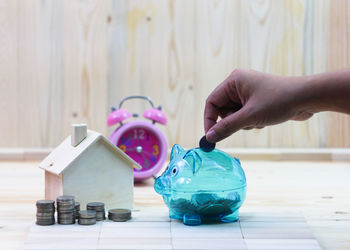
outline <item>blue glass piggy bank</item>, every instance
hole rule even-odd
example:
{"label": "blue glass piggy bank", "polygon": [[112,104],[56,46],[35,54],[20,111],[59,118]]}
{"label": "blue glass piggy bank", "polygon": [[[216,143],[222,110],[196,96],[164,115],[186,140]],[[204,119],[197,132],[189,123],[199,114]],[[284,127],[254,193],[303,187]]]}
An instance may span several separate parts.
{"label": "blue glass piggy bank", "polygon": [[163,173],[156,180],[154,186],[156,192],[162,195],[165,202],[169,209],[169,216],[173,219],[182,219],[184,224],[189,225],[200,225],[201,223],[224,222],[232,222],[238,220],[238,210],[244,201],[246,193],[246,180],[244,172],[238,159],[230,156],[222,151],[215,149],[210,152],[206,152],[199,148],[185,150],[178,145],[174,145],[170,157],[170,162]]}

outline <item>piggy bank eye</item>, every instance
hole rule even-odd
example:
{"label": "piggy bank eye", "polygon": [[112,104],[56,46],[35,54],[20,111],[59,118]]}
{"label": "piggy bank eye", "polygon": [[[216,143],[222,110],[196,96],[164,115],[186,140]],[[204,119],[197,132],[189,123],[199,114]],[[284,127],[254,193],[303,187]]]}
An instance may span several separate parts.
{"label": "piggy bank eye", "polygon": [[176,167],[175,166],[172,170],[172,175],[175,176],[176,175],[178,171]]}

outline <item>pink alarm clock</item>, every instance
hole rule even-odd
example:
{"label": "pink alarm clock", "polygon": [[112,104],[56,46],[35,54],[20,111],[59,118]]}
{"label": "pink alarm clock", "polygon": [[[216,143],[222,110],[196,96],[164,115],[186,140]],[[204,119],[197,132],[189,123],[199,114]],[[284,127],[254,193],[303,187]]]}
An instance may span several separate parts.
{"label": "pink alarm clock", "polygon": [[[109,115],[107,121],[108,127],[118,123],[121,125],[110,135],[110,141],[138,163],[143,168],[134,170],[134,181],[142,181],[155,175],[162,167],[166,159],[168,149],[166,140],[164,135],[161,131],[155,124],[158,123],[166,125],[167,119],[165,115],[161,110],[161,106],[155,109],[153,102],[149,97],[141,96],[130,96],[121,100],[118,109],[112,108],[112,111]],[[151,104],[152,108],[148,109],[143,113],[143,117],[151,121],[151,122],[136,120],[126,122],[124,121],[132,116],[129,111],[121,108],[125,101],[131,99],[142,99],[146,100]],[[133,114],[132,117],[138,117],[138,114]]]}

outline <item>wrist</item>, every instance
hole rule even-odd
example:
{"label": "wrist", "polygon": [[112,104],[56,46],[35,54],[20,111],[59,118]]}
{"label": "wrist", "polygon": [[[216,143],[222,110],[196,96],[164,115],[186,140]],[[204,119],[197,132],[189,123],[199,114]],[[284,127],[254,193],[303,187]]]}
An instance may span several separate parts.
{"label": "wrist", "polygon": [[291,110],[295,113],[307,112],[308,113],[316,113],[321,111],[317,103],[317,99],[316,95],[313,90],[313,86],[310,83],[314,81],[311,76],[302,76],[300,77],[286,77],[285,80],[286,81],[284,85],[286,90],[286,97],[288,98],[288,102]]}
{"label": "wrist", "polygon": [[323,74],[313,75],[307,76],[297,77],[296,81],[294,85],[294,98],[295,98],[294,102],[296,106],[299,111],[307,112],[312,114],[328,110],[332,110],[332,100],[330,90],[330,86],[325,83]]}

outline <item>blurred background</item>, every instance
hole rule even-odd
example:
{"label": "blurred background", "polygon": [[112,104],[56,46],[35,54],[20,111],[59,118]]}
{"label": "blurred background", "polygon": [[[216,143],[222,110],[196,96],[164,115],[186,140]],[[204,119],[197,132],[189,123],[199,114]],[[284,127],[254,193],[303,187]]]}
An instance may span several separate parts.
{"label": "blurred background", "polygon": [[[236,68],[248,68],[286,76],[311,74],[350,67],[350,2],[345,0],[275,0],[237,1],[182,0],[166,1],[136,0],[118,1],[108,0],[100,1],[0,0],[0,147],[54,147],[70,134],[70,123],[86,122],[90,128],[109,136],[115,128],[107,128],[106,120],[112,106],[117,106],[122,98],[129,95],[145,95],[151,97],[157,105],[161,105],[168,118],[168,124],[164,126],[159,125],[167,137],[169,146],[176,143],[186,147],[197,147],[199,138],[203,135],[203,113],[205,100],[212,90]],[[333,113],[320,113],[305,122],[290,122],[260,130],[239,132],[220,143],[219,147],[350,147],[350,117]],[[124,106],[131,111],[141,113],[149,107],[147,102],[133,101]]]}

